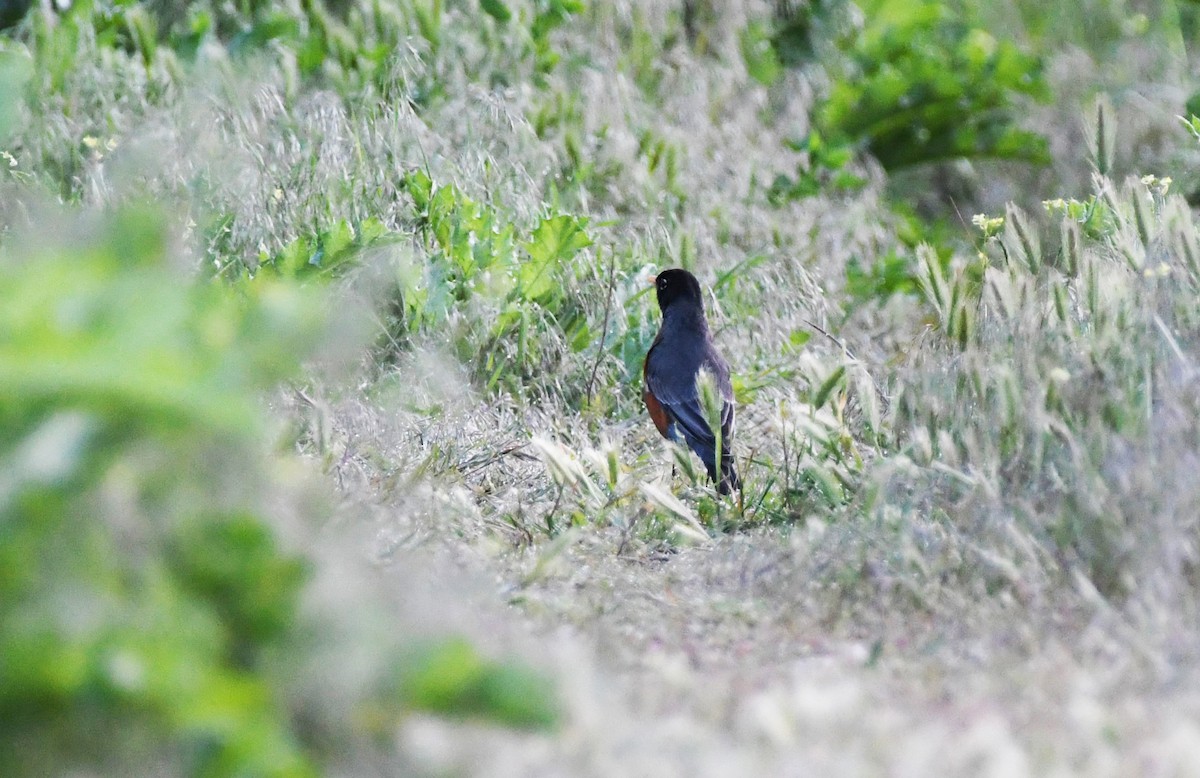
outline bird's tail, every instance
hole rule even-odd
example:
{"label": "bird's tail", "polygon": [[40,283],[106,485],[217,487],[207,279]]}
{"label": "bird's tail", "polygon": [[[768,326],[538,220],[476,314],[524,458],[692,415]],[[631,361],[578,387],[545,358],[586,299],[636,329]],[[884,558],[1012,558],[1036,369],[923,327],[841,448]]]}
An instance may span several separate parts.
{"label": "bird's tail", "polygon": [[710,471],[710,475],[717,484],[717,489],[720,494],[724,495],[729,494],[733,491],[741,491],[742,485],[740,478],[735,470],[733,458],[731,454],[723,454],[720,467],[720,480],[716,478],[715,473]]}
{"label": "bird's tail", "polygon": [[729,494],[733,491],[740,491],[743,486],[734,466],[734,459],[731,453],[723,451],[720,458],[719,475],[716,465],[716,454],[714,446],[710,445],[692,443],[693,450],[702,460],[710,480],[716,484],[718,492],[723,495]]}

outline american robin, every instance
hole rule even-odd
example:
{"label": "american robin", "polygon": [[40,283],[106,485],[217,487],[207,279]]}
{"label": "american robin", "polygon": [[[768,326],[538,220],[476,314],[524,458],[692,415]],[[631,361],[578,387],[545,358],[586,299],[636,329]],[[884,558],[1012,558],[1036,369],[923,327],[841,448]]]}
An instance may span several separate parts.
{"label": "american robin", "polygon": [[[658,304],[662,313],[662,325],[644,361],[644,399],[647,409],[659,432],[669,440],[683,440],[701,459],[721,495],[741,488],[741,482],[735,470],[731,448],[734,417],[733,395],[728,365],[713,344],[705,317],[700,284],[693,274],[683,269],[668,269],[654,277]],[[718,479],[715,437],[702,408],[696,383],[698,374],[703,367],[711,373],[722,400],[721,417],[721,453]]]}

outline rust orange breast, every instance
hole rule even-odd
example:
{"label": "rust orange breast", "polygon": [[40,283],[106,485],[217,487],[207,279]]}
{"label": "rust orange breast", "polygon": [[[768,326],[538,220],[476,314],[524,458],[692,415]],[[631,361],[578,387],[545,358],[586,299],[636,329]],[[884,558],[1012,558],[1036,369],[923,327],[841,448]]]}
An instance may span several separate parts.
{"label": "rust orange breast", "polygon": [[666,411],[651,390],[647,376],[649,361],[649,352],[643,364],[643,378],[644,384],[643,399],[650,416],[661,435],[665,438],[669,438],[669,432],[670,420]]}

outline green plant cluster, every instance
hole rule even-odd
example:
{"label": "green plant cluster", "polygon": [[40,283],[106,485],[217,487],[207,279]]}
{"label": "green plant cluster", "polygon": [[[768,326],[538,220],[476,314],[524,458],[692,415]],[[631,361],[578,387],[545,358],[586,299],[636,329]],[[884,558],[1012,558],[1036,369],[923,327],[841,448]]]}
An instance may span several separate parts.
{"label": "green plant cluster", "polygon": [[[783,14],[757,32],[759,57],[780,63],[762,83],[774,84],[784,66],[801,69],[813,67],[814,58],[824,55],[831,80],[812,113],[812,130],[789,146],[804,156],[793,175],[777,174],[767,192],[768,201],[778,206],[818,195],[850,195],[867,185],[859,157],[866,154],[890,176],[907,171],[926,187],[937,165],[957,161],[1018,161],[1041,167],[1049,162],[1046,137],[1021,126],[1022,105],[1050,99],[1041,55],[987,31],[981,7],[968,3],[875,1],[815,3],[805,9]],[[916,212],[917,200],[901,186],[884,204],[898,221],[899,240],[888,256],[866,265],[857,261],[847,268],[847,285],[864,301],[915,291],[921,262],[914,251],[920,243],[935,245],[944,270],[956,242],[961,245],[958,225],[948,225],[948,217]],[[761,67],[747,54],[747,65],[753,75]]]}
{"label": "green plant cluster", "polygon": [[576,262],[578,253],[593,244],[586,231],[587,219],[564,214],[543,217],[524,239],[497,209],[471,200],[453,185],[436,186],[425,173],[417,171],[408,175],[403,186],[413,202],[418,229],[429,249],[424,266],[399,265],[384,343],[401,344],[417,332],[444,331],[465,310],[484,305],[487,315],[467,317],[467,321],[484,328],[459,333],[454,337],[461,360],[473,365],[488,391],[500,389],[518,393],[534,387],[539,377],[557,373],[563,353],[577,352],[591,343],[587,317],[572,298],[564,270]]}
{"label": "green plant cluster", "polygon": [[335,221],[330,228],[296,238],[272,256],[260,250],[257,267],[252,271],[242,263],[236,265],[243,280],[275,279],[282,278],[300,282],[331,279],[343,274],[358,263],[364,252],[398,241],[401,236],[388,230],[378,219],[369,218],[356,225],[344,219]]}
{"label": "green plant cluster", "polygon": [[850,61],[846,74],[836,81],[815,117],[818,128],[829,137],[860,142],[888,172],[914,165],[959,158],[999,158],[1041,163],[1049,161],[1045,137],[1019,127],[1019,97],[1048,100],[1049,94],[1038,59],[970,22],[969,16],[952,5],[933,1],[880,0],[860,3],[865,23],[844,46]]}
{"label": "green plant cluster", "polygon": [[[768,86],[778,80],[783,67],[808,67],[819,50],[833,61],[827,65],[833,78],[813,116],[814,130],[796,148],[809,153],[794,181],[781,176],[771,190],[773,198],[787,200],[808,197],[826,189],[823,179],[842,190],[861,187],[861,180],[844,169],[855,151],[867,152],[888,172],[957,159],[1010,159],[1044,165],[1048,160],[1046,138],[1019,125],[1021,100],[1049,100],[1041,57],[988,32],[970,3],[896,0],[870,0],[852,3],[819,3],[778,17],[771,29],[750,27],[743,48],[749,72]],[[833,42],[815,46],[814,36],[830,36]],[[845,23],[848,14],[859,20]]]}

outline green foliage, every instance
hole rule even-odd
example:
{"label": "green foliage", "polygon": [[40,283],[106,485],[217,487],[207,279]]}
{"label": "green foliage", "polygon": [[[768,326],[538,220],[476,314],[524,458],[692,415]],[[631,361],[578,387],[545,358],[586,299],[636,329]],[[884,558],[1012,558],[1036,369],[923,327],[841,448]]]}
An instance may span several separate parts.
{"label": "green foliage", "polygon": [[842,5],[841,0],[813,0],[803,5],[776,5],[774,22],[770,36],[771,44],[780,63],[785,67],[796,68],[811,64],[818,48],[817,42],[826,36],[831,37],[832,18]]}
{"label": "green foliage", "polygon": [[875,441],[883,431],[878,389],[861,363],[847,354],[838,359],[803,363],[795,377],[806,387],[798,401],[781,405],[778,410],[781,437],[781,458],[777,472],[782,493],[774,510],[787,520],[803,519],[811,513],[841,508],[856,498],[862,486],[868,458],[875,448]]}
{"label": "green foliage", "polygon": [[[1196,116],[1196,112],[1189,110],[1189,115],[1186,119],[1180,116],[1180,118],[1186,128],[1196,139],[1200,140],[1200,116]],[[1200,108],[1200,104],[1196,107]]]}
{"label": "green foliage", "polygon": [[647,129],[640,135],[638,146],[640,155],[645,158],[648,170],[652,174],[660,176],[662,189],[672,195],[676,204],[685,201],[687,196],[680,185],[679,180],[681,149],[651,129]]}
{"label": "green foliage", "polygon": [[505,24],[512,20],[512,11],[500,0],[480,0],[480,5],[483,10],[501,24]]}
{"label": "green foliage", "polygon": [[[882,304],[894,295],[917,295],[922,282],[922,277],[930,272],[927,264],[930,260],[937,264],[937,273],[952,274],[951,264],[955,262],[956,250],[964,243],[957,226],[941,221],[927,221],[922,219],[903,203],[892,202],[889,209],[896,238],[896,244],[867,264],[860,256],[852,256],[846,267],[846,292],[853,303],[852,311],[864,304]],[[971,281],[977,286],[981,278],[982,268],[978,263],[961,263],[967,270]]]}
{"label": "green foliage", "polygon": [[558,713],[550,704],[551,691],[544,678],[530,669],[510,663],[504,664],[487,660],[467,641],[457,638],[431,644],[416,646],[402,663],[398,681],[398,698],[413,708],[456,718],[484,717],[514,727],[543,729],[555,724]]}
{"label": "green foliage", "polygon": [[846,267],[846,292],[853,299],[859,301],[883,301],[896,294],[915,294],[918,287],[916,277],[912,271],[913,261],[909,257],[893,251],[875,260],[870,266],[864,268],[855,257]]}
{"label": "green foliage", "polygon": [[772,42],[770,33],[766,25],[760,22],[751,22],[742,31],[740,38],[742,56],[750,76],[764,86],[769,86],[775,83],[781,75],[783,68]]}
{"label": "green foliage", "polygon": [[66,246],[43,241],[23,249],[6,247],[0,272],[0,290],[12,304],[0,316],[0,399],[5,480],[0,493],[0,658],[0,735],[8,771],[54,772],[100,754],[116,765],[138,758],[147,742],[199,775],[256,772],[280,775],[314,774],[314,763],[294,731],[278,690],[264,673],[264,655],[294,630],[298,592],[306,579],[303,561],[284,552],[262,518],[205,495],[257,440],[262,428],[254,393],[296,370],[296,356],[320,324],[302,293],[266,286],[252,296],[232,295],[219,286],[184,282],[166,268],[166,238],[154,214],[128,209],[108,215],[108,227]]}
{"label": "green foliage", "polygon": [[[889,171],[927,163],[963,158],[1015,159],[1041,164],[1049,161],[1044,137],[1017,127],[1019,98],[1049,99],[1040,59],[1019,49],[1013,42],[996,39],[974,20],[968,6],[928,0],[864,0],[856,3],[863,21],[849,34],[838,34],[835,45],[842,61],[830,64],[835,81],[813,115],[816,129],[836,149],[863,147]],[[767,86],[777,81],[781,67],[807,66],[813,55],[812,31],[818,28],[831,38],[837,29],[835,4],[817,3],[813,7],[780,16],[769,31],[761,22],[752,22],[742,33],[743,58],[752,77]],[[782,189],[790,199],[811,195],[822,182],[804,170],[795,183]],[[839,171],[845,165],[836,158],[810,160],[810,170]]]}
{"label": "green foliage", "polygon": [[287,635],[295,620],[297,595],[307,578],[306,565],[299,559],[280,555],[270,529],[258,517],[251,514],[209,515],[200,514],[183,522],[168,541],[165,551],[168,567],[183,589],[212,608],[227,627],[229,657],[241,666],[254,667],[258,664],[256,653],[260,647]]}
{"label": "green foliage", "polygon": [[584,8],[583,0],[535,0],[534,5],[535,11],[529,30],[533,45],[536,67],[540,72],[545,73],[553,69],[561,59],[561,55],[553,48],[551,37],[554,30],[563,25],[572,15],[580,13]]}
{"label": "green foliage", "polygon": [[859,142],[889,171],[914,165],[963,157],[1015,159],[1039,163],[1048,161],[1045,138],[1017,127],[1017,96],[1048,99],[1039,59],[971,24],[966,14],[934,0],[877,0],[861,3],[866,22],[843,47],[851,64],[816,112],[816,126],[830,138]]}
{"label": "green foliage", "polygon": [[254,279],[281,278],[302,281],[313,279],[331,279],[356,265],[364,250],[397,241],[400,236],[390,233],[378,219],[368,218],[356,227],[345,220],[338,220],[328,229],[311,236],[302,236],[294,240],[272,257],[260,251],[258,267],[253,275]]}
{"label": "green foliage", "polygon": [[1093,240],[1103,240],[1113,235],[1117,227],[1116,216],[1106,200],[1095,195],[1089,195],[1086,199],[1080,200],[1072,198],[1066,199],[1059,198],[1042,203],[1049,214],[1061,216],[1064,220],[1077,224],[1086,236]]}
{"label": "green foliage", "polygon": [[802,140],[788,144],[792,149],[806,154],[807,160],[798,167],[795,179],[779,174],[768,189],[768,200],[775,206],[824,193],[851,193],[861,190],[867,183],[865,179],[849,170],[854,154],[852,147],[848,143],[831,144],[824,140],[819,132],[812,131]]}
{"label": "green foliage", "polygon": [[[329,730],[352,735],[353,722],[299,720],[293,671],[308,662],[315,625],[299,608],[314,562],[284,548],[263,492],[272,479],[259,393],[294,374],[323,324],[318,290],[260,274],[252,285],[183,279],[168,266],[168,243],[161,218],[151,210],[128,208],[105,214],[103,228],[70,227],[68,239],[12,237],[0,252],[0,292],[10,303],[0,313],[0,642],[0,768],[6,774],[53,774],[94,764],[130,774],[171,763],[187,775],[315,775],[328,754]],[[555,720],[544,681],[519,666],[482,661],[462,642],[408,648],[394,656],[390,671],[407,679],[399,691],[380,678],[353,704],[397,716],[410,709],[475,716],[524,727],[547,726]]]}
{"label": "green foliage", "polygon": [[[867,180],[853,169],[856,148],[868,150],[888,172],[927,163],[957,159],[1003,158],[1047,162],[1045,139],[1016,127],[1019,98],[1045,99],[1048,95],[1039,60],[1006,41],[998,41],[971,22],[972,14],[966,7],[929,0],[917,3],[878,1],[861,5],[864,21],[836,43],[844,59],[830,68],[837,77],[825,99],[814,109],[814,129],[790,147],[806,154],[794,176],[778,175],[767,192],[768,201],[777,206],[821,194],[850,196],[867,185]],[[923,262],[914,255],[918,244],[932,244],[942,272],[946,272],[954,244],[961,244],[957,222],[949,227],[935,218],[918,216],[903,194],[886,204],[894,217],[900,244],[866,266],[860,259],[847,265],[847,288],[856,301],[883,300],[897,293],[915,291]],[[811,25],[834,29],[833,10],[822,5],[808,13],[778,19],[776,32],[797,46]],[[801,64],[800,47],[793,53]]]}
{"label": "green foliage", "polygon": [[[557,498],[536,529],[561,545],[546,549],[549,556],[562,552],[562,544],[570,543],[572,528],[585,526],[614,527],[623,535],[623,544],[634,538],[675,544],[702,543],[710,539],[709,528],[701,523],[698,512],[715,513],[717,503],[709,486],[701,484],[705,474],[684,447],[672,446],[672,454],[691,492],[700,501],[699,512],[664,488],[638,479],[621,460],[619,449],[610,442],[580,451],[562,443],[538,437],[533,442],[557,488]],[[511,516],[510,520],[531,538],[534,532]]]}
{"label": "green foliage", "polygon": [[587,343],[587,319],[579,315],[564,283],[564,275],[580,252],[593,244],[586,231],[587,219],[561,214],[544,217],[524,240],[496,209],[472,201],[452,185],[437,187],[426,174],[420,171],[409,174],[405,183],[430,250],[426,265],[399,267],[397,275],[397,300],[393,303],[387,343],[404,343],[412,333],[444,329],[459,312],[481,304],[494,313],[486,320],[456,336],[458,355],[475,366],[488,389],[524,390],[539,376],[553,370],[562,350],[549,350],[544,331],[553,327],[571,348]]}
{"label": "green foliage", "polygon": [[[497,284],[497,296],[504,297],[517,286],[517,275],[521,270],[518,260],[517,240],[513,225],[503,222],[495,210],[470,200],[451,184],[438,188],[425,173],[419,171],[408,174],[404,188],[413,200],[419,225],[434,249],[430,259],[431,284],[426,286],[423,279],[415,280],[403,289],[412,329],[423,325],[422,317],[430,316],[433,326],[443,323],[453,302],[464,302],[485,291],[484,284]],[[494,268],[500,271],[495,278],[483,273]]]}
{"label": "green foliage", "polygon": [[229,403],[228,396],[292,373],[296,365],[288,349],[314,335],[316,323],[305,312],[296,291],[268,285],[246,302],[215,287],[175,283],[165,267],[166,238],[156,219],[137,209],[114,213],[105,232],[92,244],[73,247],[74,258],[52,244],[43,251],[48,257],[25,268],[9,266],[6,293],[21,303],[6,307],[2,389],[15,401],[5,409],[30,430],[43,419],[39,409],[58,404],[126,414],[134,427],[125,432],[198,428],[212,432],[253,429],[257,411],[252,402]]}

